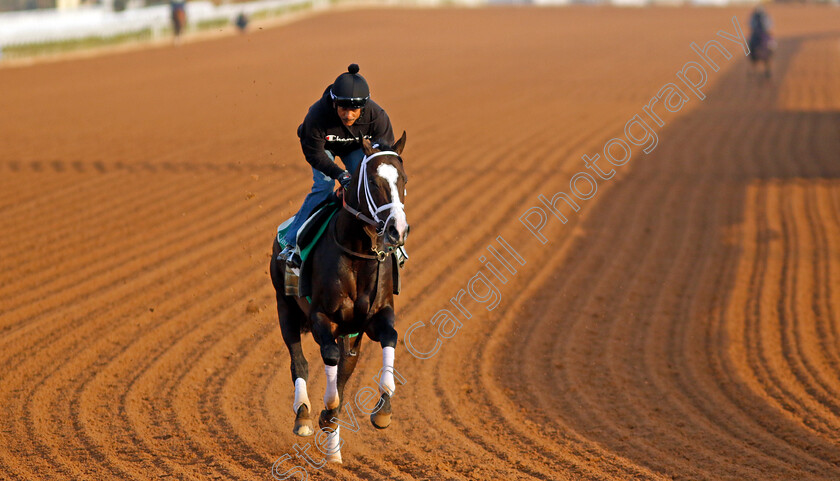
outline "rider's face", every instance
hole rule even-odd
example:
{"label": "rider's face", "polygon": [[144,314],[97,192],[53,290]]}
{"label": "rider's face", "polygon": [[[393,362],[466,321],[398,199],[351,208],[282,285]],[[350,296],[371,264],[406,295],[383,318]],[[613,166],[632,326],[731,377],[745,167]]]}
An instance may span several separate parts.
{"label": "rider's face", "polygon": [[354,124],[354,123],[359,117],[361,113],[361,109],[359,108],[351,109],[353,108],[346,108],[341,106],[337,106],[337,112],[343,124],[348,127]]}

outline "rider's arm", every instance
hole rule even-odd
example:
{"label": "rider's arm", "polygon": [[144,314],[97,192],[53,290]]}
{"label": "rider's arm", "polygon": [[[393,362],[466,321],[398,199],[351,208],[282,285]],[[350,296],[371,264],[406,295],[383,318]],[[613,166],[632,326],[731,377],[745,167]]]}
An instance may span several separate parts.
{"label": "rider's arm", "polygon": [[303,153],[308,163],[317,170],[336,180],[344,170],[328,157],[325,151],[325,133],[316,128],[304,121],[298,129],[298,134],[300,138]]}

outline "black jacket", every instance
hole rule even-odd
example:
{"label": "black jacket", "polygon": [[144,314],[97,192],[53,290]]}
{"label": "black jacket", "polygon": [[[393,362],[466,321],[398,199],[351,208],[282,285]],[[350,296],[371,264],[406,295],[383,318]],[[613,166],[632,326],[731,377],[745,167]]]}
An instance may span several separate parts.
{"label": "black jacket", "polygon": [[363,136],[375,143],[380,142],[390,145],[395,141],[390,119],[384,110],[372,100],[368,100],[359,117],[351,127],[344,126],[339,117],[330,96],[330,86],[328,86],[321,99],[311,106],[303,122],[298,128],[298,133],[305,158],[312,167],[335,179],[344,171],[326,155],[325,151],[329,151],[334,155],[340,157],[360,148],[357,139]]}

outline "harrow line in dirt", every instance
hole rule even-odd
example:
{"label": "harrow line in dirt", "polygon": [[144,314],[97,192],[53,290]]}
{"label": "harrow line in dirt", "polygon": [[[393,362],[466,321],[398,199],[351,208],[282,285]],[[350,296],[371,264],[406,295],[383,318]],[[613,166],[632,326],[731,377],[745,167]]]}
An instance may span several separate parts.
{"label": "harrow line in dirt", "polygon": [[[725,377],[721,376],[719,370],[710,374],[714,376],[709,383],[698,380],[693,382],[689,379],[681,383],[685,392],[690,392],[694,390],[694,386],[715,385],[719,391],[706,390],[704,394],[711,395],[718,399],[711,399],[705,403],[700,400],[694,402],[695,408],[699,410],[716,426],[720,426],[733,441],[731,449],[743,450],[746,444],[750,457],[763,459],[767,465],[776,465],[780,470],[796,473],[796,461],[800,461],[801,457],[785,456],[774,456],[767,453],[767,447],[758,446],[759,442],[767,443],[771,441],[763,431],[756,431],[754,426],[746,426],[735,414],[743,408],[734,402],[744,403],[742,399],[732,398],[733,404],[729,403],[727,398],[720,399],[721,395],[726,395],[728,382]],[[726,346],[726,342],[719,339],[716,345],[711,342],[714,338],[713,327],[708,327],[710,334],[697,334],[704,335],[710,342],[706,343],[704,356],[695,363],[687,362],[685,366],[704,366],[704,361],[711,366],[717,364],[712,353],[715,347]],[[709,284],[718,289],[725,289],[727,286],[719,281],[714,281]],[[692,375],[696,370],[698,374],[706,375],[702,369],[695,368],[685,370]],[[713,308],[709,312],[722,311],[722,307]],[[716,297],[724,298],[725,296],[711,294]],[[689,340],[684,335],[679,338]],[[709,261],[707,265],[714,266]],[[679,348],[674,352],[680,352]]]}
{"label": "harrow line in dirt", "polygon": [[[519,420],[518,424],[522,425],[523,424],[525,424],[520,421]],[[517,423],[511,423],[509,424],[515,424],[513,425],[517,424]],[[537,331],[540,329],[536,329]],[[450,399],[450,403],[452,402]],[[466,376],[469,377],[469,375]],[[443,382],[442,379],[441,382]],[[545,446],[542,447],[545,448]]]}
{"label": "harrow line in dirt", "polygon": [[[54,259],[41,255],[32,257],[29,261],[37,261],[41,266],[37,265],[27,269],[32,273],[26,282],[21,282],[18,289],[7,294],[11,298],[17,297],[18,303],[9,306],[8,310],[13,312],[15,308],[43,297],[45,292],[57,294],[62,292],[62,288],[68,285],[78,288],[80,280],[89,280],[100,276],[117,265],[148,256],[160,249],[164,244],[165,236],[153,236],[150,243],[142,242],[139,248],[134,247],[138,242],[138,237],[123,234],[116,242],[110,243],[102,250],[90,250],[85,254],[61,263],[62,271],[67,274],[60,276],[54,276],[46,282],[33,277],[39,270],[43,271],[45,267],[55,263]],[[155,230],[146,235],[160,232],[179,232],[181,236],[196,235],[196,224],[189,225],[184,229],[178,230],[174,229],[185,222],[182,218],[172,218],[156,225]],[[200,211],[191,213],[191,217],[199,216],[206,224],[211,218],[204,219]],[[206,205],[206,212],[217,212],[209,204],[201,202],[195,205]],[[183,187],[173,182],[173,190],[184,191]],[[72,239],[65,239],[60,245],[67,246],[72,244]],[[165,191],[161,193],[160,201],[166,200],[169,193]],[[150,207],[151,212],[160,207]],[[191,193],[187,190],[185,194]]]}
{"label": "harrow line in dirt", "polygon": [[[745,9],[584,9],[465,9],[334,12],[286,27],[186,46],[0,71],[0,86],[22,94],[3,102],[12,141],[0,159],[0,223],[12,234],[0,241],[5,269],[0,278],[3,383],[0,389],[0,477],[23,479],[264,479],[274,461],[304,441],[291,435],[289,361],[278,332],[267,268],[268,232],[299,206],[309,179],[294,138],[277,141],[276,132],[293,132],[300,112],[324,89],[314,78],[331,78],[345,53],[315,46],[336,39],[337,26],[362,20],[381,26],[373,35],[350,40],[389,114],[408,129],[409,218],[417,227],[408,246],[412,256],[398,301],[399,331],[441,308],[482,267],[475,257],[499,234],[524,255],[528,263],[501,288],[502,305],[488,313],[481,303],[468,304],[473,315],[433,360],[418,360],[400,348],[397,369],[409,379],[395,398],[395,425],[377,432],[357,410],[358,432],[346,431],[345,465],[308,470],[312,477],[342,479],[653,479],[826,480],[839,477],[840,452],[836,445],[840,359],[835,344],[840,206],[836,101],[837,11],[778,6],[779,44],[774,80],[759,83],[739,53],[708,78],[706,101],[693,99],[676,115],[667,115],[655,156],[638,154],[561,226],[552,215],[543,233],[552,240],[544,249],[516,219],[543,194],[549,197],[584,168],[580,155],[600,153],[606,139],[623,135],[622,127],[692,54],[689,42],[704,43]],[[367,343],[346,394],[370,385],[381,361],[378,343]],[[318,405],[325,382],[317,345],[306,340],[312,400]],[[418,58],[435,81],[416,83]],[[120,236],[125,214],[142,219]],[[35,128],[46,123],[55,133],[39,141]],[[305,53],[317,51],[322,65],[304,65]],[[593,36],[586,26],[595,20],[605,34]],[[67,257],[56,265],[45,251]],[[193,217],[175,218],[186,207]]]}
{"label": "harrow line in dirt", "polygon": [[[797,321],[795,312],[787,300],[795,296],[796,288],[797,239],[796,234],[789,225],[786,214],[788,200],[784,194],[783,186],[774,181],[768,197],[771,201],[768,211],[772,229],[780,231],[781,237],[780,242],[775,242],[780,255],[773,257],[781,259],[776,290],[774,313],[769,318],[779,320],[778,336],[765,336],[768,347],[762,354],[767,372],[772,374],[768,376],[773,383],[781,404],[791,408],[791,412],[799,417],[799,421],[807,423],[807,419],[817,415],[811,398],[813,394],[813,381],[805,372],[795,354],[795,340],[791,339]],[[773,353],[780,352],[785,365],[780,365],[768,362],[767,357],[771,349]]]}
{"label": "harrow line in dirt", "polygon": [[[7,221],[11,224],[3,227],[10,232],[31,232],[33,228],[40,229],[40,233],[47,233],[51,231],[54,224],[65,219],[63,212],[55,209],[44,209],[45,205],[59,203],[69,205],[77,205],[82,203],[81,199],[85,199],[91,195],[90,191],[99,192],[103,185],[112,180],[107,176],[97,176],[99,177],[84,179],[80,184],[67,185],[62,182],[62,187],[36,197],[28,201],[13,204],[2,217],[4,225]],[[19,247],[15,236],[9,236],[3,238],[0,247],[4,252],[13,247]]]}
{"label": "harrow line in dirt", "polygon": [[[96,446],[93,444],[87,444],[87,452],[96,452]],[[81,436],[82,432],[77,432],[76,435],[77,439],[85,440],[85,437]],[[80,385],[79,389],[83,389],[87,381],[83,381]],[[38,393],[33,393],[30,397],[34,399],[38,398]],[[93,377],[96,373],[91,373],[88,377],[89,379]],[[99,363],[103,366],[107,364],[104,360]],[[46,382],[49,377],[44,378],[42,382]],[[74,423],[76,419],[73,415],[70,419],[74,419]],[[36,390],[38,386],[42,384],[39,382],[36,386]],[[32,437],[29,439],[37,439],[34,437]],[[72,410],[73,403],[71,403],[71,408]],[[32,435],[34,436],[34,432]]]}
{"label": "harrow line in dirt", "polygon": [[[121,418],[127,419],[127,416],[123,408],[127,405],[125,396],[131,391],[130,387],[124,391],[119,403],[120,409]],[[136,349],[132,342],[132,344],[123,347],[119,353],[117,353],[111,357],[112,360],[111,365],[117,357],[124,354],[131,349]],[[75,398],[77,399],[81,399],[83,394],[82,390],[86,389],[86,384],[82,384],[79,389],[80,395]],[[151,363],[161,355],[165,354],[165,350],[164,353],[160,353],[159,355],[147,360],[147,365]],[[137,370],[135,367],[136,376],[138,376],[145,372],[145,370]],[[195,329],[202,327],[204,327],[202,323],[198,323],[194,328]],[[209,287],[207,292],[209,293],[218,288]],[[225,278],[220,280],[221,285],[225,285]],[[194,304],[194,301],[185,301],[190,305]],[[136,434],[132,434],[135,440],[139,440]],[[173,339],[169,338],[172,340],[169,342],[175,342],[179,338]],[[247,269],[238,274],[241,276],[242,273],[247,272]],[[234,278],[237,277],[235,274],[231,274]],[[142,339],[142,336],[136,336],[140,339]],[[189,358],[194,358],[194,355]],[[159,327],[155,327],[156,330]]]}
{"label": "harrow line in dirt", "polygon": [[[44,198],[61,194],[66,195],[68,190],[78,189],[87,191],[87,187],[82,189],[82,185],[95,182],[101,179],[81,174],[66,174],[58,176],[45,175],[38,173],[13,173],[1,176],[3,184],[0,190],[3,194],[0,198],[0,212],[4,220],[8,218],[6,212],[18,212],[27,206],[31,206]],[[38,215],[48,216],[53,213],[37,211]]]}
{"label": "harrow line in dirt", "polygon": [[[749,256],[740,261],[744,273],[737,277],[749,276],[743,292],[755,294],[747,295],[736,292],[732,302],[722,312],[728,321],[723,323],[724,329],[730,331],[733,347],[722,357],[730,367],[724,372],[733,372],[733,381],[726,386],[734,402],[747,412],[751,412],[753,422],[762,426],[766,434],[774,438],[774,443],[786,445],[787,449],[776,454],[780,458],[790,458],[790,463],[806,458],[811,458],[813,464],[823,464],[825,458],[819,455],[830,452],[834,449],[812,438],[798,442],[786,434],[792,428],[786,426],[788,420],[768,418],[768,412],[775,412],[787,404],[776,389],[775,384],[766,378],[771,377],[765,362],[757,362],[755,357],[762,356],[763,349],[756,347],[762,345],[760,336],[754,334],[756,319],[761,319],[760,302],[765,293],[761,286],[765,283],[769,232],[773,232],[767,224],[768,188],[758,188],[748,193],[748,201],[745,205],[745,212],[752,213],[744,224],[746,228],[743,236],[754,249],[748,249]],[[769,403],[765,400],[745,404],[742,399],[753,397],[762,393],[769,395]],[[731,321],[743,319],[740,333],[731,331],[739,326]],[[798,451],[795,457],[789,452],[794,443]],[[745,383],[740,392],[731,392]],[[721,346],[728,345],[722,341]]]}
{"label": "harrow line in dirt", "polygon": [[[809,405],[816,403],[812,408],[814,416],[827,426],[820,426],[830,432],[836,432],[837,417],[840,407],[835,400],[840,392],[830,384],[832,379],[821,375],[821,371],[809,357],[808,353],[814,350],[804,337],[803,331],[813,325],[816,314],[802,297],[802,291],[818,292],[815,285],[799,286],[809,278],[806,263],[801,260],[801,252],[815,251],[808,236],[800,235],[810,227],[807,223],[799,228],[796,221],[799,212],[805,212],[807,217],[808,207],[800,202],[802,198],[801,189],[795,185],[782,188],[787,200],[781,205],[781,219],[782,231],[790,235],[784,235],[785,241],[789,236],[790,242],[784,242],[791,254],[791,265],[788,284],[790,295],[783,301],[786,305],[784,318],[790,319],[790,327],[785,332],[784,340],[788,343],[787,349],[790,353],[791,367],[804,392],[810,397]],[[821,413],[821,407],[827,408],[830,413]],[[810,424],[810,419],[806,418],[806,424]],[[808,307],[800,309],[803,304]]]}
{"label": "harrow line in dirt", "polygon": [[[568,333],[564,343],[558,343],[558,347],[566,344],[565,351],[577,338],[576,344],[588,346],[585,352],[588,357],[603,359],[603,374],[599,373],[597,377],[616,376],[616,363],[614,349],[621,349],[622,342],[610,349],[610,344],[616,343],[616,331],[621,323],[635,326],[639,329],[648,329],[645,308],[635,305],[638,299],[632,295],[635,285],[645,283],[639,279],[639,275],[647,271],[646,264],[656,261],[659,256],[653,257],[657,241],[661,242],[662,235],[652,239],[654,243],[641,253],[621,255],[621,244],[603,245],[605,249],[611,249],[611,253],[614,257],[632,259],[627,264],[613,261],[613,267],[608,267],[600,278],[607,282],[612,282],[619,285],[615,286],[596,284],[590,289],[591,295],[582,298],[579,310],[579,320],[575,321]],[[584,318],[593,309],[587,305],[598,305],[603,304],[597,293],[613,292],[617,312],[633,312],[626,320],[620,316],[599,330],[597,322],[592,328]],[[610,419],[610,413],[601,412],[598,393],[587,394],[581,389],[577,395],[581,409],[577,409],[574,404],[565,405],[565,411],[568,415],[590,420],[585,424],[598,424],[594,419]],[[641,239],[648,223],[652,221],[651,214],[647,209],[637,208],[630,213],[624,212],[623,226],[618,223],[618,229],[625,233],[625,239]],[[679,196],[681,192],[667,188],[667,183],[639,181],[645,185],[662,186],[663,190],[651,188],[633,201],[640,206],[649,206],[657,199],[662,199],[665,206],[675,205],[673,196]],[[629,407],[628,399],[635,397],[625,390],[634,388],[631,384],[618,391],[617,385],[615,403],[620,411],[612,414],[613,417],[644,420],[645,416]],[[603,427],[608,431],[612,430],[618,438],[634,438],[634,426],[623,426],[618,423]],[[639,439],[631,445],[633,449],[642,451],[648,457],[654,459],[664,459],[660,456],[656,456],[656,447]],[[658,220],[649,227],[655,233],[665,214],[664,210],[658,214]],[[596,331],[603,334],[599,339],[603,346],[599,346],[596,340],[589,339]],[[579,385],[581,380],[571,377],[567,383],[571,385]],[[613,318],[608,311],[601,315],[608,319]],[[639,373],[642,381],[646,383],[647,375]],[[545,363],[558,357],[552,356],[541,361]],[[597,272],[597,267],[590,266],[588,270]],[[634,205],[630,202],[624,204],[617,201],[617,205]],[[630,408],[630,412],[621,413],[621,410]],[[660,472],[662,467],[657,467],[652,471]],[[628,452],[622,456],[633,458]],[[603,252],[593,247],[592,252]],[[587,265],[584,258],[581,269]],[[622,190],[630,190],[629,187],[622,186]],[[590,378],[590,383],[596,381]],[[642,309],[641,313],[635,309]]]}
{"label": "harrow line in dirt", "polygon": [[[149,257],[138,254],[133,259],[136,267],[129,271],[130,266],[126,263],[121,266],[124,273],[121,277],[115,280],[110,280],[101,276],[88,278],[86,282],[72,286],[71,289],[83,292],[87,290],[87,296],[91,297],[98,293],[113,289],[113,285],[132,279],[142,272],[154,269],[154,265],[148,264],[143,264],[142,260]],[[37,327],[39,323],[31,322],[34,317],[39,316],[45,320],[49,320],[45,316],[57,311],[61,306],[57,304],[53,305],[46,304],[37,306],[38,311],[32,313],[22,312],[13,317],[11,315],[14,311],[7,313],[11,322],[17,318],[17,323],[7,327],[7,330],[17,326],[25,326],[26,330],[31,331]],[[183,231],[175,240],[181,242],[192,240],[199,245],[205,241],[196,236],[195,232]],[[182,252],[176,251],[163,259],[157,260],[158,264],[165,264],[181,256],[183,252],[191,249],[188,243]],[[232,206],[225,209],[217,209],[215,213],[226,215],[228,220],[237,217],[238,209]],[[7,341],[12,341],[12,331],[7,334]],[[213,218],[208,216],[206,221],[212,224]],[[156,246],[152,245],[149,252],[155,252]],[[201,224],[198,224],[197,232],[202,232]],[[58,293],[66,293],[62,291]]]}
{"label": "harrow line in dirt", "polygon": [[[490,393],[498,413],[511,429],[528,424],[523,421],[528,418],[515,414],[520,410],[512,409],[509,390],[504,390],[495,379],[500,377],[510,379],[516,375],[508,370],[496,373],[492,360],[510,339],[509,331],[516,325],[516,320],[529,312],[525,301],[539,298],[538,293],[548,283],[549,279],[556,279],[558,266],[578,265],[574,268],[567,267],[573,275],[565,276],[566,280],[552,285],[559,290],[563,290],[564,283],[575,276],[576,269],[583,269],[582,259],[572,254],[579,241],[575,236],[568,235],[563,237],[554,255],[545,259],[546,268],[529,279],[533,279],[522,289],[521,293],[511,305],[492,335],[488,336],[488,345],[482,357],[480,378],[486,392]],[[556,426],[555,431],[563,432],[565,437],[571,438],[559,446],[555,446],[550,440],[543,440],[533,434],[533,429],[525,431],[529,437],[540,444],[542,449],[554,456],[570,451],[576,461],[582,465],[587,477],[595,475],[599,472],[609,479],[611,470],[602,467],[600,471],[587,471],[586,463],[593,455],[606,457],[606,462],[616,465],[620,469],[650,478],[652,473],[638,470],[632,463],[607,453],[564,424],[563,420],[554,419],[550,422]],[[539,352],[528,347],[535,333],[546,333],[545,327],[538,322],[523,336],[516,352],[521,355],[525,352]],[[532,359],[517,375],[527,375],[546,363],[546,358]],[[616,209],[609,214],[617,219],[625,217]],[[555,455],[557,449],[564,449]],[[554,355],[548,359],[557,359]]]}
{"label": "harrow line in dirt", "polygon": [[[518,217],[520,206],[533,199],[533,192],[542,191],[538,186],[555,184],[555,180],[560,174],[556,173],[550,176],[524,176],[520,178],[514,178],[509,182],[520,187],[516,190],[518,196],[514,201],[500,207],[494,207],[500,205],[498,199],[491,199],[492,210],[481,206],[476,207],[477,212],[498,212],[502,214],[497,221],[493,221],[493,228],[488,232],[499,232],[504,227],[508,227],[510,222],[506,220]],[[458,265],[465,265],[465,255],[461,254],[456,258],[455,262],[441,260],[437,265],[445,266]],[[431,250],[434,246],[421,243],[421,247],[416,252],[417,256],[422,259],[426,251]],[[409,314],[413,313],[414,298],[408,292],[406,297],[408,302],[405,313]],[[438,282],[423,286],[417,291],[428,294],[434,292],[434,285],[439,286]],[[458,252],[476,252],[482,242],[478,241],[471,248],[458,250]],[[450,220],[444,216],[442,229]],[[573,223],[577,216],[573,214],[568,222]],[[434,279],[438,278],[439,274],[433,273],[429,278]],[[547,144],[545,150],[550,151],[553,145]],[[538,182],[532,186],[524,183],[525,181],[532,182]],[[430,219],[431,227],[435,227],[434,220]],[[483,186],[477,186],[477,190],[484,190]],[[500,193],[508,190],[499,188]],[[598,134],[593,134],[589,137],[594,137]],[[534,156],[534,159],[539,159],[539,156]]]}
{"label": "harrow line in dirt", "polygon": [[[236,226],[234,226],[233,225],[232,230],[235,230],[236,228]],[[230,242],[236,242],[234,241],[227,241]],[[222,238],[224,238],[223,236]],[[187,263],[189,263],[188,261]],[[247,220],[246,221],[247,223]]]}

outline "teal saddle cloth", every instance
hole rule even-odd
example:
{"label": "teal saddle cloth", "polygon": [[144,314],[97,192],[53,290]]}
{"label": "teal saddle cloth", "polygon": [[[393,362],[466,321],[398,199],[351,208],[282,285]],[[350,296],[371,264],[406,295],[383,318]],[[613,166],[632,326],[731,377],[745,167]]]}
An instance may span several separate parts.
{"label": "teal saddle cloth", "polygon": [[[297,245],[296,249],[302,261],[302,267],[309,258],[317,242],[324,234],[329,223],[332,218],[341,208],[341,204],[331,200],[320,204],[316,208],[313,213],[300,228],[297,235]],[[285,238],[287,232],[295,217],[293,216],[278,226],[277,233],[277,239],[282,249],[287,245]]]}
{"label": "teal saddle cloth", "polygon": [[[313,213],[301,227],[298,232],[296,251],[302,260],[300,269],[293,269],[287,266],[285,276],[286,294],[302,297],[306,297],[311,303],[311,261],[313,251],[318,242],[325,234],[331,220],[342,207],[341,203],[335,198],[331,198],[317,206]],[[392,264],[393,294],[399,294],[401,290],[400,265],[395,254],[388,256]],[[281,224],[277,229],[277,240],[282,248],[286,247],[285,235],[294,219],[294,216]]]}

